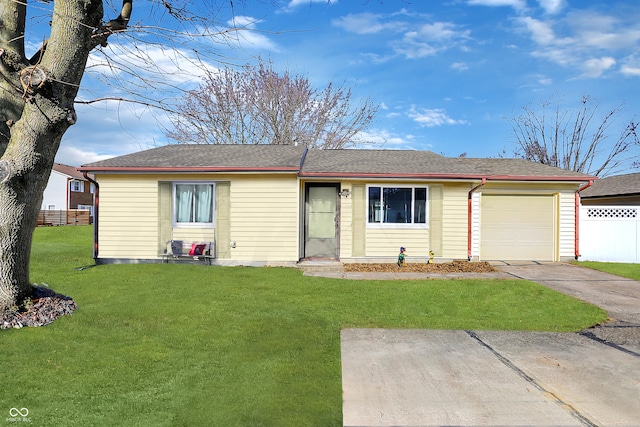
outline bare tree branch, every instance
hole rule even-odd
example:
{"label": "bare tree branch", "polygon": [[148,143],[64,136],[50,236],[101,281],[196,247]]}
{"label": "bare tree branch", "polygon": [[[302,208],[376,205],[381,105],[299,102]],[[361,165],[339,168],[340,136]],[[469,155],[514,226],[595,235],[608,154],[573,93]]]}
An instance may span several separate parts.
{"label": "bare tree branch", "polygon": [[374,118],[378,107],[368,99],[356,105],[352,101],[354,92],[344,83],[337,85],[330,83],[322,91],[312,87],[307,77],[286,71],[280,75],[274,70],[272,64],[259,60],[258,66],[246,65],[239,71],[227,67],[223,69],[208,72],[202,85],[185,96],[181,108],[182,114],[173,119],[173,129],[167,132],[167,136],[182,143],[237,144],[292,144],[296,143],[325,148],[340,148],[355,145],[354,137],[368,127]]}
{"label": "bare tree branch", "polygon": [[631,119],[620,133],[617,139],[612,142],[610,138],[611,129],[622,110],[622,105],[608,111],[602,116],[598,115],[600,103],[587,96],[582,96],[579,107],[574,110],[563,109],[559,100],[552,98],[540,104],[539,108],[535,109],[530,106],[523,107],[520,115],[509,118],[515,138],[514,156],[540,163],[578,172],[600,176],[612,175],[638,166],[640,158],[640,141],[636,132],[637,123]]}

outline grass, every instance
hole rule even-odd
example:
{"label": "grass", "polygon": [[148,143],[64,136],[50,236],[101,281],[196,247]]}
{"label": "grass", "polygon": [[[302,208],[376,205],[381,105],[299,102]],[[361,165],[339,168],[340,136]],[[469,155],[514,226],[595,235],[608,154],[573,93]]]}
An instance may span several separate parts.
{"label": "grass", "polygon": [[340,330],[348,327],[577,331],[606,319],[605,311],[528,281],[498,280],[348,281],[303,276],[299,270],[282,268],[212,267],[180,264],[108,265],[80,270],[75,268],[92,264],[90,227],[37,228],[34,238],[31,281],[48,284],[57,291],[73,297],[79,306],[72,316],[65,316],[45,327],[0,331],[0,412],[6,416],[11,408],[29,408],[30,425],[63,426],[342,426]]}
{"label": "grass", "polygon": [[640,281],[640,264],[621,263],[603,262],[582,261],[574,263],[577,265],[617,275],[635,280]]}

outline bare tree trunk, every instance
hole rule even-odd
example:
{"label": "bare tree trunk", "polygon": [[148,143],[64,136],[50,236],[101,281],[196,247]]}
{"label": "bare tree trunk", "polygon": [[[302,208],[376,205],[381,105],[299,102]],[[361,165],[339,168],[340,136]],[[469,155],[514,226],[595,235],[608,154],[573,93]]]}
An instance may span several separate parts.
{"label": "bare tree trunk", "polygon": [[30,60],[24,54],[25,3],[8,0],[0,0],[0,17],[9,24],[0,27],[0,91],[0,117],[4,122],[0,129],[0,312],[18,308],[32,292],[29,276],[29,264],[32,238],[44,192],[62,136],[77,119],[73,106],[89,53],[96,44],[107,40],[100,23],[102,16],[102,0],[56,0],[51,27],[51,37]]}
{"label": "bare tree trunk", "polygon": [[[0,310],[15,309],[31,294],[31,284],[29,280],[29,263],[32,237],[37,221],[37,217],[42,201],[43,193],[48,181],[54,159],[61,137],[60,129],[46,129],[53,127],[41,113],[32,109],[31,113],[23,112],[23,118],[12,128],[12,139],[20,140],[20,144],[10,144],[3,157],[10,170],[10,175],[5,183],[0,186],[0,259]],[[32,116],[29,120],[24,116]]]}

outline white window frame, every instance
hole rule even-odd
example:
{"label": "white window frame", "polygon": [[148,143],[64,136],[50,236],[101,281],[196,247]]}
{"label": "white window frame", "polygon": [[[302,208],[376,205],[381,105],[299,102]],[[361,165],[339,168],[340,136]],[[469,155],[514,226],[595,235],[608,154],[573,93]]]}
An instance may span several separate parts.
{"label": "white window frame", "polygon": [[93,215],[93,206],[91,205],[78,205],[77,208],[77,210],[85,210],[90,212],[90,215]]}
{"label": "white window frame", "polygon": [[[384,184],[368,184],[366,187],[366,213],[365,211],[367,228],[392,229],[429,229],[429,185],[413,185],[386,183]],[[415,189],[417,188],[426,189],[425,211],[425,223],[395,223],[373,222],[369,222],[369,214],[370,202],[369,197],[371,187],[380,189],[381,198],[385,188],[407,188],[412,189],[412,201],[411,216],[412,222],[414,217],[416,204],[415,201]]]}
{"label": "white window frame", "polygon": [[[174,228],[215,228],[216,216],[215,214],[216,210],[216,183],[213,181],[174,181],[172,184],[172,223]],[[176,189],[178,185],[212,185],[212,199],[211,203],[212,215],[212,222],[178,222],[176,217],[177,215],[177,202]]]}
{"label": "white window frame", "polygon": [[75,192],[80,192],[80,193],[84,192],[84,181],[78,180],[72,180],[70,183],[70,191]]}

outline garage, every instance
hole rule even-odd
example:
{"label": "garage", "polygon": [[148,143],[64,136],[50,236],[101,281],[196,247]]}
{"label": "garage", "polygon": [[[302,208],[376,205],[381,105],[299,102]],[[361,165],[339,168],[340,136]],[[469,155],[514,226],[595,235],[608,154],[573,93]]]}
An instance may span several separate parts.
{"label": "garage", "polygon": [[480,255],[481,260],[522,260],[555,261],[555,226],[556,218],[554,197],[550,195],[502,195],[483,194],[481,198]]}

